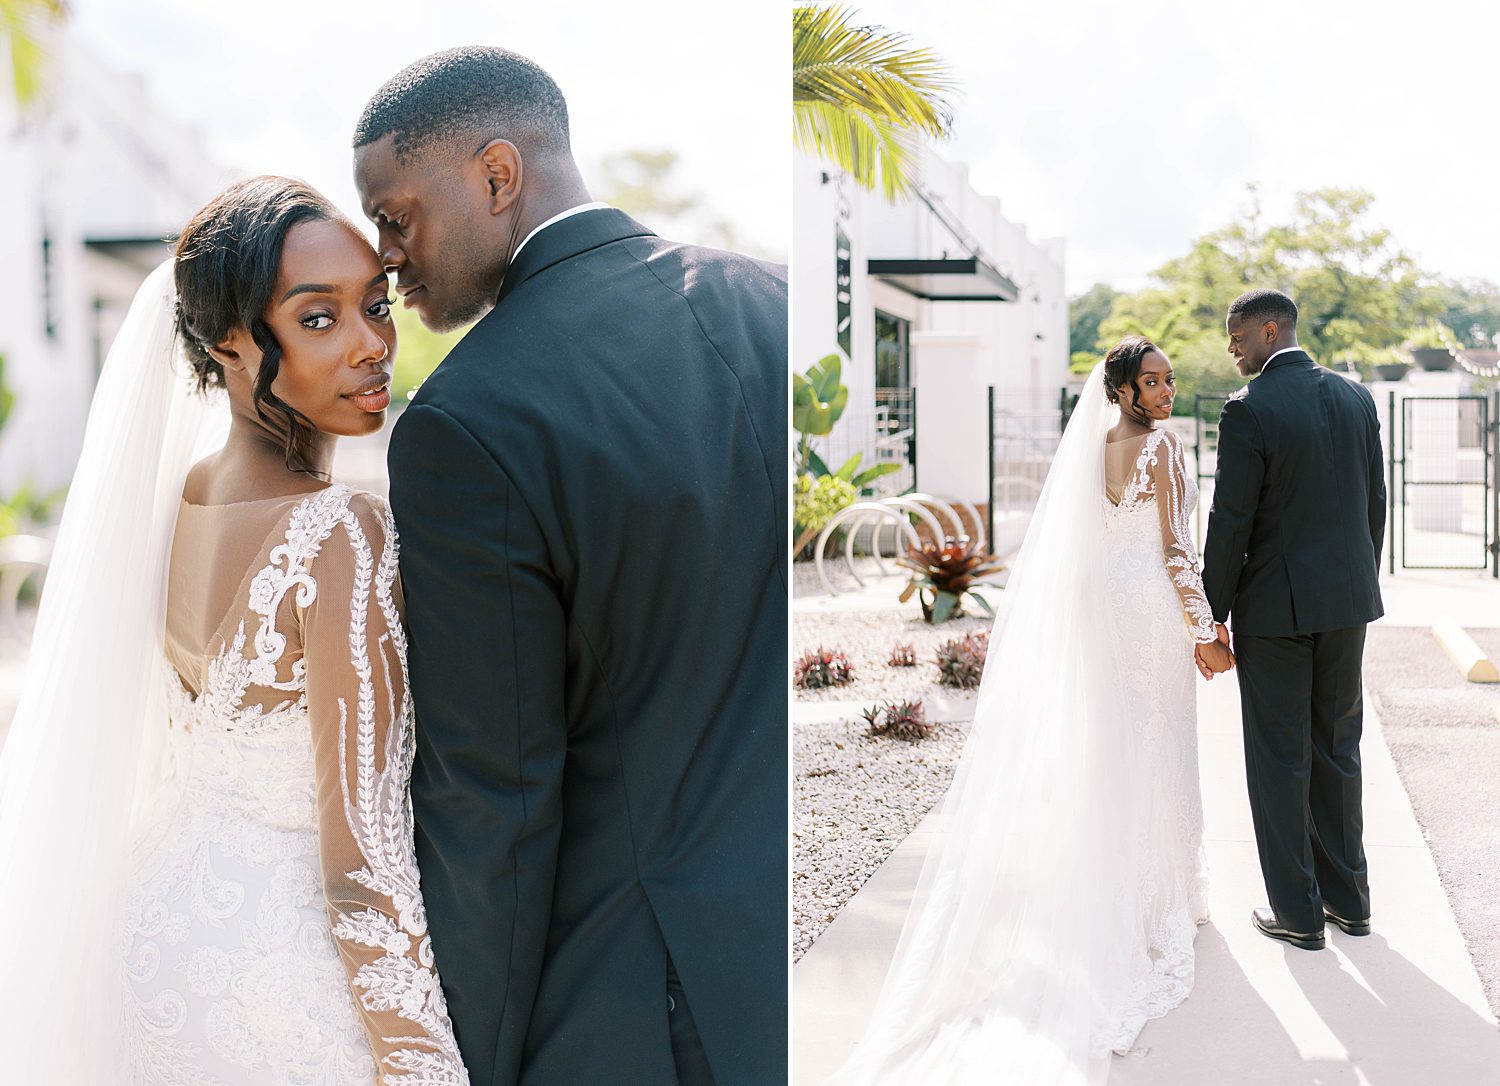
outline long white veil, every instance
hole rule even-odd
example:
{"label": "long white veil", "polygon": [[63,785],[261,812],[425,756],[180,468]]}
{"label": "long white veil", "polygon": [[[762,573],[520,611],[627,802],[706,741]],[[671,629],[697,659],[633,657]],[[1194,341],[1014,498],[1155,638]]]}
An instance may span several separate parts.
{"label": "long white veil", "polygon": [[130,852],[132,823],[166,730],[168,716],[164,632],[171,541],[188,468],[225,439],[229,413],[194,394],[173,334],[173,267],[169,259],[144,282],[110,351],[92,402],[81,457],[71,485],[41,603],[20,701],[0,758],[0,930],[8,937],[7,982],[0,986],[0,1017],[11,1039],[5,1059],[7,1081],[66,1086],[97,1086],[119,1077],[114,1061],[124,980],[119,891]]}
{"label": "long white veil", "polygon": [[1143,963],[1131,961],[1131,926],[1142,922],[1139,901],[1145,858],[1133,835],[1144,823],[1144,788],[1130,779],[1140,757],[1114,695],[1127,670],[1115,657],[1130,648],[1112,644],[1104,593],[1107,552],[1104,530],[1104,443],[1119,411],[1104,398],[1102,362],[1089,377],[1062,439],[997,612],[971,733],[941,814],[893,962],[872,1020],[851,1059],[831,1081],[849,1086],[876,1083],[1083,1083],[1107,1073],[1109,1052],[1090,1051],[1097,1027],[1128,1004]]}

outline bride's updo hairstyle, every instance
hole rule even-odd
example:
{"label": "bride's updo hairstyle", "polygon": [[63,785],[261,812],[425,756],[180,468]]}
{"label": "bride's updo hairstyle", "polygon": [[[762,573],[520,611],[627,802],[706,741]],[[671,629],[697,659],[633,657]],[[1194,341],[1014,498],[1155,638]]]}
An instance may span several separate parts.
{"label": "bride's updo hairstyle", "polygon": [[301,469],[298,452],[314,425],[270,389],[278,373],[282,351],[265,319],[278,272],[284,243],[291,228],[301,222],[346,218],[325,197],[301,181],[265,174],[236,182],[204,206],[185,227],[175,247],[176,331],[200,392],[227,387],[222,365],[210,355],[209,348],[220,343],[237,327],[246,329],[263,355],[252,393],[258,417],[284,434],[287,467]]}
{"label": "bride's updo hairstyle", "polygon": [[[1111,347],[1105,357],[1103,375],[1104,391],[1109,403],[1121,405],[1120,390],[1128,386],[1138,394],[1139,390],[1135,383],[1140,373],[1143,360],[1150,353],[1161,353],[1159,347],[1142,335],[1131,335],[1123,338]],[[1152,425],[1152,420],[1139,410],[1138,398],[1129,414],[1143,424]]]}

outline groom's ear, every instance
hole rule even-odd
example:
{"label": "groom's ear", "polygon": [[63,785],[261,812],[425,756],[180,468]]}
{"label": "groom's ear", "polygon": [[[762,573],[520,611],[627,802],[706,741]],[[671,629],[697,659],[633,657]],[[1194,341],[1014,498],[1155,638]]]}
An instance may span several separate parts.
{"label": "groom's ear", "polygon": [[489,190],[489,208],[492,214],[498,214],[511,206],[520,196],[523,168],[520,152],[514,144],[502,139],[491,140],[480,152],[479,156]]}

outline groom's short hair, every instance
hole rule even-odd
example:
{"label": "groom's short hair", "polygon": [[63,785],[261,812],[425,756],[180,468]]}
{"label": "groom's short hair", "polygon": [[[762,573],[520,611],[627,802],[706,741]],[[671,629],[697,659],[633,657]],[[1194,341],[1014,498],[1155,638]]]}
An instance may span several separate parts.
{"label": "groom's short hair", "polygon": [[424,57],[401,71],[380,88],[366,106],[355,129],[353,145],[356,149],[394,134],[396,157],[404,163],[437,147],[460,148],[473,153],[494,138],[507,139],[522,149],[568,153],[569,131],[566,102],[560,88],[540,66],[522,55],[496,47],[471,46],[447,50]]}
{"label": "groom's short hair", "polygon": [[1230,305],[1228,314],[1246,321],[1257,320],[1274,320],[1280,325],[1296,327],[1298,310],[1291,297],[1276,289],[1260,288],[1241,293]]}

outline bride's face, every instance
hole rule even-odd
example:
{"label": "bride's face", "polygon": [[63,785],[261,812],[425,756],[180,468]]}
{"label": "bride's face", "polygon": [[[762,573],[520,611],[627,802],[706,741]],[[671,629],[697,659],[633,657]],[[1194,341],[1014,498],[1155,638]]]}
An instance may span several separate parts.
{"label": "bride's face", "polygon": [[[1123,391],[1122,399],[1133,396],[1134,401],[1145,416],[1154,420],[1161,421],[1170,417],[1175,396],[1175,377],[1170,363],[1166,357],[1158,352],[1150,352],[1142,359],[1140,371],[1135,381],[1133,390],[1128,387]],[[1129,405],[1122,402],[1122,406],[1128,409]]]}
{"label": "bride's face", "polygon": [[[349,224],[337,220],[304,221],[290,228],[284,244],[277,279],[263,316],[283,353],[270,391],[326,434],[356,436],[373,433],[382,426],[390,400],[390,384],[397,343],[386,276],[372,248]],[[253,383],[255,366],[247,373]]]}

